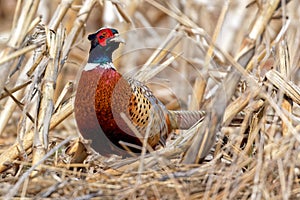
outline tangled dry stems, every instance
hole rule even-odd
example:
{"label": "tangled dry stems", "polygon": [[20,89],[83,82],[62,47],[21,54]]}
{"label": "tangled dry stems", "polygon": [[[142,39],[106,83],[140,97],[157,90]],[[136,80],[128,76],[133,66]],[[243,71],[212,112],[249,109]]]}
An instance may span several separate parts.
{"label": "tangled dry stems", "polygon": [[[238,1],[220,1],[221,8],[213,4],[198,4],[192,1],[184,5],[177,2],[146,1],[137,3],[111,1],[124,22],[113,21],[113,25],[117,27],[130,38],[130,30],[148,25],[166,27],[169,31],[162,32],[155,28],[149,28],[139,35],[143,37],[150,33],[160,37],[152,37],[143,39],[157,46],[151,51],[143,51],[143,43],[138,43],[139,49],[138,54],[131,54],[130,50],[135,48],[136,41],[130,42],[115,55],[117,66],[126,66],[120,69],[125,73],[132,66],[142,65],[135,73],[139,80],[148,81],[157,75],[163,83],[166,76],[170,81],[165,83],[177,89],[176,97],[166,94],[163,87],[152,86],[157,95],[169,109],[204,109],[207,113],[206,119],[189,130],[178,133],[171,139],[166,147],[138,157],[123,159],[117,156],[103,157],[92,152],[85,141],[78,139],[76,127],[73,118],[73,85],[76,81],[76,75],[84,62],[88,47],[84,33],[96,30],[100,24],[93,25],[91,21],[100,20],[103,24],[103,6],[109,2],[62,0],[57,6],[54,2],[49,8],[38,7],[40,1],[30,0],[16,5],[14,20],[8,20],[12,27],[9,39],[1,45],[0,69],[1,73],[1,102],[2,110],[0,116],[1,143],[0,168],[2,175],[0,193],[4,198],[21,197],[48,198],[68,198],[87,199],[94,197],[105,199],[292,199],[299,198],[299,117],[300,113],[299,66],[299,25],[297,20],[298,2],[292,1],[286,5],[278,0],[274,0],[263,3],[256,1],[247,7]],[[35,13],[48,10],[52,17],[46,24],[41,22],[41,17]],[[177,80],[179,74],[183,74],[191,89],[182,91],[183,82]],[[232,30],[227,27],[238,22],[237,29]],[[173,69],[173,74],[168,69]]]}

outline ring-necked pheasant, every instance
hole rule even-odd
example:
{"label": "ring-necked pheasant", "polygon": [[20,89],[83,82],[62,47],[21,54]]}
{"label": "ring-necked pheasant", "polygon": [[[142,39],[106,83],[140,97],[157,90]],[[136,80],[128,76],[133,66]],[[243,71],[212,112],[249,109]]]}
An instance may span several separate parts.
{"label": "ring-necked pheasant", "polygon": [[[91,46],[88,61],[82,72],[78,85],[75,100],[75,106],[74,108],[77,125],[84,138],[92,140],[92,148],[101,154],[105,155],[114,153],[122,155],[126,154],[120,145],[120,141],[138,146],[142,146],[142,142],[146,134],[148,127],[149,135],[147,141],[150,146],[154,148],[159,142],[163,143],[171,131],[175,129],[186,129],[191,127],[194,123],[203,118],[205,112],[197,111],[182,111],[178,112],[174,111],[168,111],[162,103],[155,97],[147,86],[140,82],[131,78],[124,77],[117,71],[112,62],[112,54],[119,46],[123,41],[120,37],[117,30],[110,28],[102,28],[95,33],[88,36],[88,38],[91,42]],[[131,124],[138,130],[140,139],[135,133],[131,127],[124,121],[124,117],[129,119]],[[132,147],[131,150],[135,151]],[[124,113],[123,117],[121,113]]]}

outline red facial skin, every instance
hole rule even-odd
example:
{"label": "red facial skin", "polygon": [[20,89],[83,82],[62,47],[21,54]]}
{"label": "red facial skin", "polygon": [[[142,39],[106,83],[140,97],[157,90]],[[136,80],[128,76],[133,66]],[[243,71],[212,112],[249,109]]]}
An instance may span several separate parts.
{"label": "red facial skin", "polygon": [[97,34],[98,43],[102,46],[106,46],[106,42],[108,38],[112,38],[114,35],[110,29],[104,29]]}

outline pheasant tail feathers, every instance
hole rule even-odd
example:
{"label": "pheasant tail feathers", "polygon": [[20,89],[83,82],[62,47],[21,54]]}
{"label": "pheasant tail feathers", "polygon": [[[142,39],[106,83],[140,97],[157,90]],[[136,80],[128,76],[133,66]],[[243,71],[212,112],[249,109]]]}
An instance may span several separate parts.
{"label": "pheasant tail feathers", "polygon": [[168,114],[168,115],[170,126],[170,128],[174,130],[175,129],[188,129],[192,127],[196,122],[201,121],[203,120],[206,113],[204,112],[206,111],[170,111],[169,109]]}

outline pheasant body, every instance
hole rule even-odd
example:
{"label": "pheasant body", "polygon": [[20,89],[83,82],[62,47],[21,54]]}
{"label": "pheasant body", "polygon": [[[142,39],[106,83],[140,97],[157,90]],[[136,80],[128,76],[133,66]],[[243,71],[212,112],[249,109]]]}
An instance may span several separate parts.
{"label": "pheasant body", "polygon": [[[122,148],[121,141],[127,143],[142,146],[142,141],[148,133],[147,144],[154,148],[159,142],[163,143],[175,125],[182,116],[171,115],[165,107],[152,93],[149,88],[142,83],[133,79],[123,77],[115,68],[111,59],[113,51],[119,47],[120,40],[118,37],[118,32],[114,29],[104,28],[89,36],[91,43],[91,48],[88,62],[82,72],[77,89],[74,108],[76,121],[79,129],[84,138],[91,139],[93,148],[101,154],[105,155],[113,153],[127,155]],[[204,115],[196,114],[191,119],[191,124],[197,121]],[[131,148],[132,152],[138,149]]]}

